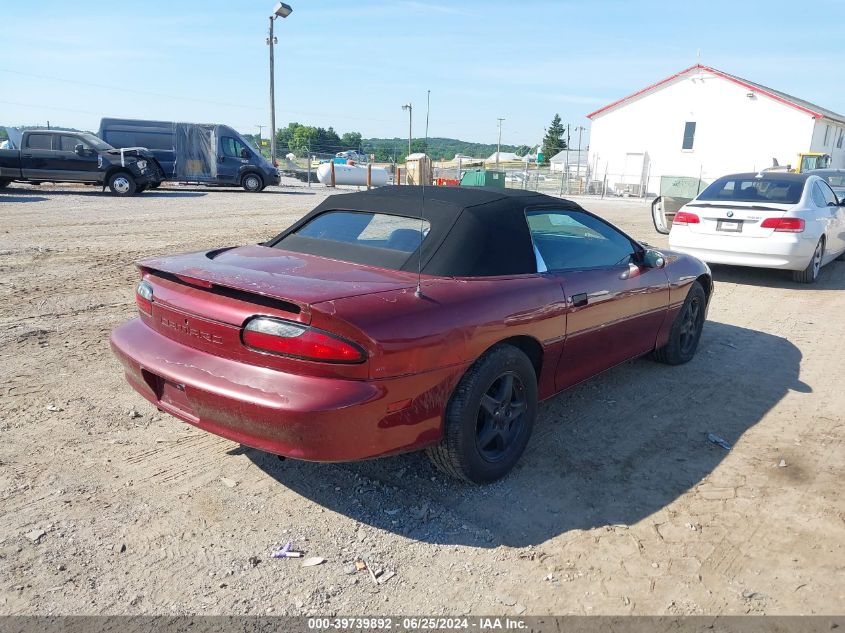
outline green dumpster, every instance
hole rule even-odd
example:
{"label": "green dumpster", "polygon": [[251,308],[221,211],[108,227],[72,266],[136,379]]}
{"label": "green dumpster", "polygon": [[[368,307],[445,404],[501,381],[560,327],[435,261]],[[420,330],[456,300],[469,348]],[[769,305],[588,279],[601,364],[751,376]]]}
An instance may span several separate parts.
{"label": "green dumpster", "polygon": [[505,174],[503,171],[485,170],[476,169],[478,170],[469,170],[464,173],[460,182],[460,186],[477,187],[492,187],[505,188]]}

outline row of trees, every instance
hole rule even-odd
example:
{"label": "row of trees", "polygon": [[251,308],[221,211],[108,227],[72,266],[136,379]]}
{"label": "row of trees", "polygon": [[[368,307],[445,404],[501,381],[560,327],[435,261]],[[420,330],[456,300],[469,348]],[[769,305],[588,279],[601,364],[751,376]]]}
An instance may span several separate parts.
{"label": "row of trees", "polygon": [[[303,157],[310,153],[332,154],[342,151],[354,149],[366,154],[373,154],[377,162],[403,162],[408,154],[407,138],[381,138],[363,139],[360,132],[346,132],[339,135],[331,126],[327,128],[303,125],[297,122],[292,122],[276,132],[277,151],[281,154],[291,152]],[[427,139],[412,139],[411,152],[424,152],[436,160],[450,160],[458,153],[475,157],[486,157],[496,151],[497,144],[472,143],[450,138],[435,137]],[[567,147],[567,128],[562,123],[560,116],[556,114],[547,130],[542,143],[542,151],[546,161]],[[501,151],[515,153],[520,156],[530,153],[533,149],[526,145],[501,145]]]}
{"label": "row of trees", "polygon": [[362,135],[357,132],[347,132],[340,135],[331,127],[326,128],[303,125],[293,121],[286,127],[278,130],[276,136],[276,143],[278,148],[285,149],[298,155],[303,156],[309,153],[332,153],[352,149],[360,149],[362,144]]}

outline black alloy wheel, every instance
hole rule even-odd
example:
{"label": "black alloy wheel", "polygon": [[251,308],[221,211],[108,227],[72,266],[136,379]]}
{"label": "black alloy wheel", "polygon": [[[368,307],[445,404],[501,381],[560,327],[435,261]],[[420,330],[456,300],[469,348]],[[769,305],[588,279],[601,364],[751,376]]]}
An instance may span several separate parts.
{"label": "black alloy wheel", "polygon": [[498,462],[507,457],[512,447],[525,427],[524,418],[528,408],[525,387],[518,375],[513,372],[506,372],[497,378],[482,397],[478,411],[478,419],[476,427],[476,447],[482,457],[489,462]]}

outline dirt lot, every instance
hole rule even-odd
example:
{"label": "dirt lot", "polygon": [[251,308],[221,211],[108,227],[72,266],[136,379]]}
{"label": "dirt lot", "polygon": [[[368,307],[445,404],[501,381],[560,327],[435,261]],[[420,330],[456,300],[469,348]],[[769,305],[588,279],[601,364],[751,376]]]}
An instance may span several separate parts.
{"label": "dirt lot", "polygon": [[[145,256],[263,240],[321,201],[326,189],[292,187],[257,193],[172,187],[123,201],[89,188],[12,186],[0,194],[0,491],[0,614],[340,613],[775,614],[841,613],[845,604],[845,481],[843,361],[845,354],[845,263],[826,266],[817,286],[799,286],[777,272],[716,268],[716,292],[697,358],[684,367],[665,367],[643,358],[617,368],[544,404],[528,450],[514,475],[488,488],[469,487],[442,477],[421,454],[339,466],[284,461],[212,436],[158,412],[127,386],[107,344],[110,329],[133,316],[134,261]],[[642,201],[583,201],[646,242],[665,247],[665,238],[654,233]],[[315,568],[268,557],[274,547],[287,541],[328,562]],[[381,585],[349,566],[361,558],[396,575]],[[710,431],[734,445],[729,452],[706,441]]]}

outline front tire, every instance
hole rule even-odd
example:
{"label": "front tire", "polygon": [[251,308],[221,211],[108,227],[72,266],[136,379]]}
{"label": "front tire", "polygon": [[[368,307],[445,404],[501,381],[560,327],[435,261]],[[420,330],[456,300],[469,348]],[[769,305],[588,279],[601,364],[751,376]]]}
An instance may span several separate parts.
{"label": "front tire", "polygon": [[113,174],[109,179],[108,186],[112,194],[121,197],[128,197],[134,195],[137,190],[137,186],[133,177],[127,172],[120,171]]}
{"label": "front tire", "polygon": [[800,271],[793,271],[792,275],[793,281],[806,284],[814,283],[818,278],[824,254],[824,245],[825,247],[824,236],[819,241],[809,262],[806,268]]}
{"label": "front tire", "polygon": [[537,412],[537,377],[532,363],[522,351],[510,345],[502,344],[490,349],[470,367],[457,386],[446,409],[444,423],[444,436],[439,444],[427,450],[428,456],[437,468],[447,474],[471,483],[482,484],[494,481],[508,474],[522,455],[530,437]]}
{"label": "front tire", "polygon": [[259,192],[265,187],[261,176],[255,173],[248,173],[243,176],[241,184],[245,191],[254,193]]}
{"label": "front tire", "polygon": [[703,327],[706,308],[706,295],[700,283],[696,281],[691,286],[685,301],[671,328],[668,342],[663,347],[655,349],[652,355],[655,360],[664,364],[675,365],[683,364],[691,360],[695,355]]}

